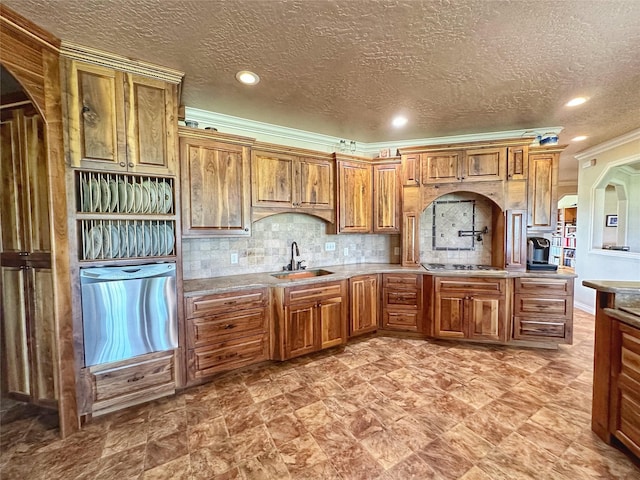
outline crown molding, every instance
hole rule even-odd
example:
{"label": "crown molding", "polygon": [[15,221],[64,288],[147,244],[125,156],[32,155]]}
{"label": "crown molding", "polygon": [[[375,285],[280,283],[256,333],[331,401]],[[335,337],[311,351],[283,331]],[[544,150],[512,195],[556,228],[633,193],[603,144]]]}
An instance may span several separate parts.
{"label": "crown molding", "polygon": [[[339,148],[339,141],[347,139],[267,123],[189,107],[185,107],[185,118],[197,121],[200,127],[214,127],[232,134],[256,137],[260,141],[278,142],[283,144],[295,146],[302,144],[328,152],[337,152]],[[563,127],[541,127],[503,131],[442,137],[424,138],[396,141],[374,142],[370,143],[358,142],[355,154],[373,158],[377,156],[381,149],[390,148],[394,154],[400,147],[425,146],[443,144],[515,139],[534,136],[539,132],[559,134]]]}
{"label": "crown molding", "polygon": [[138,60],[131,59],[123,56],[66,41],[62,41],[60,47],[60,54],[65,57],[70,59],[123,71],[157,79],[171,83],[179,84],[184,76],[184,73],[170,68],[161,66]]}
{"label": "crown molding", "polygon": [[640,141],[640,128],[615,138],[575,154],[574,157],[579,161],[585,160],[589,157],[600,154],[604,152],[615,148],[634,141]]}

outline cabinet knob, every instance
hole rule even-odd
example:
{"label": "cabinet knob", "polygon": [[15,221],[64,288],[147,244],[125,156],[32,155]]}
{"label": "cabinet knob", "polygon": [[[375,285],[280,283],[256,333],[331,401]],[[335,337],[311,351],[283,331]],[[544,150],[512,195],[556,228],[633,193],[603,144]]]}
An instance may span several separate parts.
{"label": "cabinet knob", "polygon": [[83,104],[82,111],[83,114],[89,112],[90,110],[90,108],[88,106],[84,105]]}
{"label": "cabinet knob", "polygon": [[17,253],[19,254],[17,255],[22,256],[29,256],[29,252],[23,251]]}
{"label": "cabinet knob", "polygon": [[143,375],[137,376],[139,375],[136,375],[132,378],[127,380],[128,383],[136,382],[146,377]]}
{"label": "cabinet knob", "polygon": [[124,162],[120,162],[119,165],[124,168],[125,166],[126,168],[126,163]]}
{"label": "cabinet knob", "polygon": [[134,164],[132,163],[130,163],[128,164],[129,168],[133,168],[134,166]]}
{"label": "cabinet knob", "polygon": [[233,324],[228,324],[226,325],[225,325],[224,329],[227,330],[235,328],[235,325]]}
{"label": "cabinet knob", "polygon": [[243,230],[246,232],[250,231],[249,230],[249,228],[247,227]]}

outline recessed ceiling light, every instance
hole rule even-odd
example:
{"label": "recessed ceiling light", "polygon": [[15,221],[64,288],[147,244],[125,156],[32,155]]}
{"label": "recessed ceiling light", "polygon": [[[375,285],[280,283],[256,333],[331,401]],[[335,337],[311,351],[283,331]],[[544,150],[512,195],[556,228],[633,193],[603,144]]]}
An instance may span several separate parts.
{"label": "recessed ceiling light", "polygon": [[403,127],[407,124],[408,120],[406,117],[402,116],[396,116],[392,121],[392,125],[397,128]]}
{"label": "recessed ceiling light", "polygon": [[579,136],[577,136],[572,139],[573,142],[578,142],[583,141],[589,137],[582,135]]}
{"label": "recessed ceiling light", "polygon": [[259,76],[253,72],[245,70],[244,71],[240,71],[236,73],[236,79],[240,82],[247,85],[253,85],[257,84],[260,80]]}
{"label": "recessed ceiling light", "polygon": [[565,104],[566,106],[571,107],[577,106],[582,104],[586,102],[587,100],[587,98],[583,97],[577,97],[575,98],[574,98]]}

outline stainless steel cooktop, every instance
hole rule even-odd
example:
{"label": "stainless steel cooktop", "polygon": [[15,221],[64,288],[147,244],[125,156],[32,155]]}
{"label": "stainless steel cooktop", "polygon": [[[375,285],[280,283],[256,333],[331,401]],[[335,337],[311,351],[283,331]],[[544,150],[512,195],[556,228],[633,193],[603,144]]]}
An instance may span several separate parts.
{"label": "stainless steel cooktop", "polygon": [[488,265],[459,264],[452,264],[430,263],[425,263],[421,265],[427,270],[430,271],[501,271],[501,268]]}

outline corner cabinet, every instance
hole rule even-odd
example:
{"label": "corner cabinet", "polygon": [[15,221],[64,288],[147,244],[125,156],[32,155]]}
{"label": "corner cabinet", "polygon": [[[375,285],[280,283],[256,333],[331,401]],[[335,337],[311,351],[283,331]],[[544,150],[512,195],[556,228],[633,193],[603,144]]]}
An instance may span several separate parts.
{"label": "corner cabinet", "polygon": [[254,221],[273,214],[286,212],[311,214],[330,222],[335,221],[334,200],[334,177],[335,163],[331,155],[318,152],[297,149],[268,144],[256,143],[253,148],[251,156],[251,195],[252,217]]}
{"label": "corner cabinet", "polygon": [[176,148],[175,144],[177,123],[177,83],[179,79],[174,83],[75,60],[67,60],[65,64],[67,81],[65,86],[69,161],[71,166],[99,170],[122,171],[131,173],[171,175],[177,173]]}
{"label": "corner cabinet", "polygon": [[181,186],[182,232],[184,237],[211,236],[249,236],[251,232],[250,187],[250,174],[249,170],[250,146],[253,140],[249,138],[230,136],[224,136],[190,128],[180,127],[179,134],[181,168],[180,172]]}
{"label": "corner cabinet", "polygon": [[347,280],[319,283],[285,288],[279,287],[273,288],[273,303],[274,307],[273,358],[279,360],[284,360],[346,343],[347,339],[347,316],[348,312],[347,287]]}

